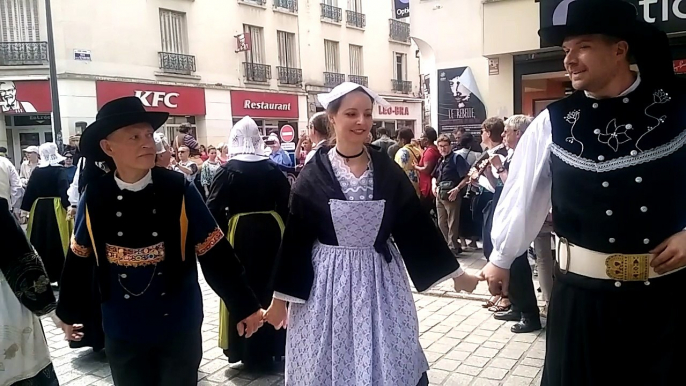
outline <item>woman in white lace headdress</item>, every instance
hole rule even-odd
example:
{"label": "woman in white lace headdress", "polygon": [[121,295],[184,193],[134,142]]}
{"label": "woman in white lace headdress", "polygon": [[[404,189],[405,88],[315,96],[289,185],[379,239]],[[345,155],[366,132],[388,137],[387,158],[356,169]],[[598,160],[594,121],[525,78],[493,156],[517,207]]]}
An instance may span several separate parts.
{"label": "woman in white lace headdress", "polygon": [[[244,265],[249,283],[264,308],[268,307],[272,298],[271,275],[282,238],[284,226],[283,222],[287,215],[290,185],[286,177],[276,164],[263,154],[264,144],[257,125],[251,118],[246,116],[232,127],[228,142],[230,157],[229,161],[218,169],[210,188],[207,205],[234,248],[236,254]],[[238,336],[235,326],[237,322],[222,303],[220,311],[220,328],[219,345],[232,363],[242,361],[245,366],[258,370],[269,370],[276,360],[284,356],[285,344],[285,332],[276,330],[271,326],[266,325],[248,339]]]}

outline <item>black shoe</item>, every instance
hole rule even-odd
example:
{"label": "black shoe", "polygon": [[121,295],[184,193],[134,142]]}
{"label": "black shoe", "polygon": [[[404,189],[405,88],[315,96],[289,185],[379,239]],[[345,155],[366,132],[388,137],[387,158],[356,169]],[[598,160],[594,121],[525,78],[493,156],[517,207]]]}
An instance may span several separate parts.
{"label": "black shoe", "polygon": [[543,329],[540,321],[540,317],[531,318],[527,317],[522,317],[520,321],[511,327],[511,331],[514,333],[529,333]]}
{"label": "black shoe", "polygon": [[507,321],[514,321],[518,322],[522,319],[522,315],[521,312],[515,311],[511,309],[507,311],[497,312],[493,315],[496,320]]}

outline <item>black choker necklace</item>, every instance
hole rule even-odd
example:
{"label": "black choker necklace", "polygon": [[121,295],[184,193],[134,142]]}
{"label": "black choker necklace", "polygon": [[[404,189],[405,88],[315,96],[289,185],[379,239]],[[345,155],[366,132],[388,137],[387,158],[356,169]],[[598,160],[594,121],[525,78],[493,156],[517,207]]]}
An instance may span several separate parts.
{"label": "black choker necklace", "polygon": [[352,159],[357,158],[363,155],[365,150],[364,151],[364,147],[358,154],[351,156],[349,156],[345,155],[338,150],[338,148],[336,148],[336,153],[340,156],[346,159]]}

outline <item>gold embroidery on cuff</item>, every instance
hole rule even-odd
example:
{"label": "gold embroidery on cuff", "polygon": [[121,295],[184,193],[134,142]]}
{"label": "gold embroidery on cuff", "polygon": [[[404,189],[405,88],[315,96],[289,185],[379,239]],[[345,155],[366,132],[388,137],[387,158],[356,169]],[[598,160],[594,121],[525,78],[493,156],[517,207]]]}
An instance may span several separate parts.
{"label": "gold embroidery on cuff", "polygon": [[89,257],[93,250],[89,247],[83,246],[77,243],[74,236],[72,236],[70,246],[71,249],[74,254],[80,257],[86,258]]}
{"label": "gold embroidery on cuff", "polygon": [[161,242],[152,246],[140,248],[128,248],[106,244],[106,251],[107,259],[110,263],[121,266],[132,267],[138,267],[154,265],[164,261],[165,255],[164,243]]}
{"label": "gold embroidery on cuff", "polygon": [[201,256],[205,254],[215,246],[220,240],[224,238],[224,234],[219,227],[216,227],[208,236],[203,242],[196,245],[195,247],[196,255]]}

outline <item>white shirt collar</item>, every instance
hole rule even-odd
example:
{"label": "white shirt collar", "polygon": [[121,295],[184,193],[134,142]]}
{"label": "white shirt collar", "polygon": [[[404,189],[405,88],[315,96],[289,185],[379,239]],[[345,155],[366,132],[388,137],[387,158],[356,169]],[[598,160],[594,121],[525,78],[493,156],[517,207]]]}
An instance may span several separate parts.
{"label": "white shirt collar", "polygon": [[115,172],[114,177],[115,181],[120,190],[128,190],[133,192],[137,192],[142,190],[150,184],[153,183],[150,170],[143,178],[136,182],[132,183],[127,183],[118,178]]}
{"label": "white shirt collar", "polygon": [[[622,97],[636,90],[636,89],[639,85],[641,81],[641,76],[637,72],[637,76],[636,79],[631,86],[617,96],[618,97]],[[593,99],[599,99],[594,97],[586,91],[584,91],[585,95],[590,98]]]}

